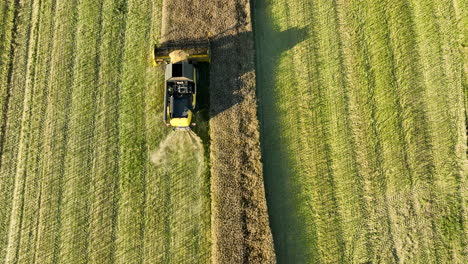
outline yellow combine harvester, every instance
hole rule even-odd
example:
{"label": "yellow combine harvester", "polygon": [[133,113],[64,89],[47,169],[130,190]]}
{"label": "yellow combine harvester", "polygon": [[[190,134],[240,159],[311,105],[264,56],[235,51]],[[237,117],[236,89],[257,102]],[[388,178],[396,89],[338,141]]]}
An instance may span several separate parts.
{"label": "yellow combine harvester", "polygon": [[192,118],[197,108],[197,103],[196,99],[197,91],[197,84],[199,73],[198,74],[197,62],[209,62],[209,42],[199,42],[185,45],[174,43],[161,46],[156,45],[154,51],[154,62],[156,65],[166,63],[165,76],[165,87],[163,120],[167,127],[171,127],[175,130],[190,130],[190,127],[196,125],[192,122]]}

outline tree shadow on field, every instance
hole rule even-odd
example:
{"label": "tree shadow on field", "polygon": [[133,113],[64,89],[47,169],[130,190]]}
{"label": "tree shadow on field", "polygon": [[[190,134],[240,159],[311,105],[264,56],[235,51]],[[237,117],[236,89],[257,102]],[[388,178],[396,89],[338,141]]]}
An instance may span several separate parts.
{"label": "tree shadow on field", "polygon": [[[301,186],[296,174],[292,169],[292,163],[288,154],[287,143],[284,139],[284,130],[293,128],[285,128],[280,118],[280,111],[278,107],[280,86],[277,82],[277,73],[283,72],[279,67],[281,58],[285,56],[285,52],[291,49],[309,37],[308,28],[292,28],[282,31],[276,29],[273,22],[268,0],[257,0],[252,5],[252,12],[254,19],[254,29],[256,53],[257,94],[259,102],[258,111],[261,133],[262,156],[265,186],[270,224],[273,235],[275,251],[278,263],[308,263],[319,258],[314,227],[310,225],[311,220],[306,218],[312,211],[304,212],[304,208],[312,210],[309,206],[308,201],[301,197],[301,190],[305,186]],[[290,111],[297,111],[291,108]]]}

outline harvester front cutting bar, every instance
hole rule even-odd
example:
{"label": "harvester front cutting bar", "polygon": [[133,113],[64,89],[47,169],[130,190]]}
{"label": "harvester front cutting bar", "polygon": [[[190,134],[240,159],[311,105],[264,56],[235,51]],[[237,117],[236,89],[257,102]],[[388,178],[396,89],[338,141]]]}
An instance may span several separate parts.
{"label": "harvester front cutting bar", "polygon": [[160,45],[156,44],[154,48],[154,62],[157,64],[162,63],[166,63],[170,62],[170,58],[169,54],[174,51],[181,50],[188,54],[187,59],[191,60],[202,61],[210,61],[209,50],[210,44],[209,46],[209,41],[196,41],[192,42],[173,42],[165,43]]}

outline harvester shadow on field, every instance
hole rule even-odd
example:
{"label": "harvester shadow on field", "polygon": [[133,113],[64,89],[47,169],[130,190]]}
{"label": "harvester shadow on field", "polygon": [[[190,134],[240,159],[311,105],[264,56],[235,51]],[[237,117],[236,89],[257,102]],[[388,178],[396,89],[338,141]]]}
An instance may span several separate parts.
{"label": "harvester shadow on field", "polygon": [[[255,72],[255,58],[251,58],[247,63],[245,59],[239,60],[246,52],[247,49],[254,49],[253,38],[253,34],[251,31],[237,32],[241,24],[208,38],[210,45],[210,55],[211,61],[209,66],[203,64],[200,69],[200,74],[209,78],[208,85],[208,93],[199,95],[205,100],[214,101],[209,99],[209,97],[217,96],[223,100],[216,99],[215,101],[223,103],[213,104],[209,105],[210,113],[210,119],[238,104],[243,102],[245,94],[241,90],[245,82],[254,81],[249,74]],[[291,28],[280,32],[274,31],[276,42],[274,43],[275,55],[269,58],[272,70],[282,52],[289,50],[306,37],[307,33],[306,28]],[[161,45],[166,47],[177,46],[181,47],[206,43],[207,39],[193,38],[186,38],[175,41],[162,42]],[[201,89],[206,88],[202,84]],[[267,52],[269,55],[273,52]]]}

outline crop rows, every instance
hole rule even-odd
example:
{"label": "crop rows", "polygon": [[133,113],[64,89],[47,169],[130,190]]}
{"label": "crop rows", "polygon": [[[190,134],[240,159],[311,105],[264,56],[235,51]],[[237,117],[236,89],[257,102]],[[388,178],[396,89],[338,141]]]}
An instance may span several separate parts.
{"label": "crop rows", "polygon": [[[161,20],[162,1],[134,0],[71,1],[35,0],[31,1],[5,1],[0,4],[2,21],[0,33],[2,127],[0,137],[1,146],[0,179],[0,261],[24,263],[53,263],[57,262],[96,263],[132,263],[144,261],[148,263],[172,262],[181,263],[208,262],[210,258],[210,207],[206,148],[192,136],[177,140],[186,143],[178,146],[183,149],[187,144],[197,148],[185,150],[197,156],[190,158],[183,153],[168,158],[169,167],[160,167],[150,162],[150,157],[158,148],[169,132],[161,124],[163,71],[153,68],[150,61],[153,44],[159,39]],[[207,138],[208,129],[202,126],[198,131]],[[193,175],[183,173],[197,167]]]}
{"label": "crop rows", "polygon": [[[463,66],[454,36],[458,30],[452,2],[428,1],[391,2],[323,1],[260,1],[255,8],[256,36],[258,57],[257,66],[260,103],[259,111],[262,128],[262,144],[268,202],[278,260],[283,263],[288,260],[335,263],[340,262],[449,262],[462,263],[465,242],[462,207],[463,187],[462,178],[466,147],[462,82],[461,78]],[[285,44],[274,46],[272,39],[285,39]],[[295,195],[284,201],[285,196],[291,193]],[[279,217],[280,212],[287,211],[287,215]]]}

